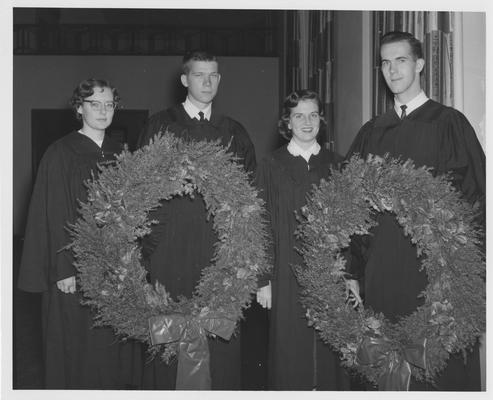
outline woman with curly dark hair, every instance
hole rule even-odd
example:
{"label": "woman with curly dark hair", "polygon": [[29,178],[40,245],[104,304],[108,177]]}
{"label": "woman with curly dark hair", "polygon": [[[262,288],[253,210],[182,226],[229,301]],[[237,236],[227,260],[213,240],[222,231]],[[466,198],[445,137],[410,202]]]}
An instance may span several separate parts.
{"label": "woman with curly dark hair", "polygon": [[340,366],[337,355],[319,339],[314,329],[308,326],[305,311],[299,301],[299,286],[292,268],[295,265],[302,265],[303,261],[295,249],[299,244],[294,236],[297,223],[295,214],[306,202],[306,197],[314,184],[318,184],[322,178],[328,178],[331,167],[337,167],[342,158],[337,154],[321,146],[317,141],[318,135],[325,123],[321,110],[321,103],[318,94],[309,90],[300,90],[292,92],[285,100],[283,112],[278,125],[280,134],[290,142],[276,150],[259,164],[257,172],[257,184],[265,201],[272,232],[273,261],[274,269],[271,275],[263,277],[259,283],[260,288],[257,294],[257,301],[266,308],[271,308],[269,342],[268,374],[269,390],[349,390],[349,377]]}
{"label": "woman with curly dark hair", "polygon": [[45,371],[45,388],[50,389],[125,389],[134,384],[134,374],[140,370],[140,365],[136,363],[133,369],[133,359],[139,361],[140,346],[130,343],[120,344],[110,328],[93,328],[93,313],[89,307],[80,305],[82,296],[77,286],[76,271],[71,251],[64,248],[71,242],[66,227],[77,219],[79,202],[88,200],[84,182],[97,172],[97,163],[111,162],[121,150],[121,145],[105,134],[106,128],[111,124],[119,98],[117,91],[106,80],[90,79],[83,81],[75,88],[70,103],[77,117],[83,123],[80,130],[71,132],[49,146],[41,160],[31,200],[26,230],[18,283],[19,288],[26,291],[42,293],[42,307],[43,347]]}

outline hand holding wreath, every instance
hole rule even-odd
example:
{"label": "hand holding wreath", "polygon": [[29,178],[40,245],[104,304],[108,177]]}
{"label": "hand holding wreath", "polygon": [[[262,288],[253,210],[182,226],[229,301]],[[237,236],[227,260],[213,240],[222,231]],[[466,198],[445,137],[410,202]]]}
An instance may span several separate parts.
{"label": "hand holding wreath", "polygon": [[[299,233],[304,243],[301,250],[306,266],[297,268],[297,276],[302,288],[301,296],[309,321],[320,334],[323,340],[340,352],[343,365],[362,373],[372,382],[387,390],[404,390],[409,387],[411,374],[418,380],[432,380],[446,365],[449,355],[472,345],[485,329],[486,308],[485,303],[485,260],[479,246],[481,235],[474,221],[475,211],[453,188],[445,176],[433,177],[426,168],[415,168],[411,160],[403,163],[396,160],[371,156],[365,161],[354,155],[342,172],[333,171],[330,181],[323,182],[314,191],[303,210]],[[368,234],[371,227],[376,225],[371,212],[392,212],[422,257],[422,267],[426,272],[429,283],[424,292],[424,304],[410,315],[393,324],[382,315],[361,307],[356,310],[346,304],[345,259],[340,252],[350,244],[350,236]]]}

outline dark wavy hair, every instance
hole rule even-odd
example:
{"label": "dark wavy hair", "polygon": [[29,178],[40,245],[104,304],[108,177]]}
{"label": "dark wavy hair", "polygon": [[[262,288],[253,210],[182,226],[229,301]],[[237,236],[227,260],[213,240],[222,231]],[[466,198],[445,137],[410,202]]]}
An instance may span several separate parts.
{"label": "dark wavy hair", "polygon": [[120,97],[118,93],[116,88],[111,85],[108,81],[100,79],[90,78],[80,82],[73,92],[72,96],[69,101],[70,105],[75,112],[77,119],[82,119],[81,115],[76,110],[82,105],[84,100],[94,94],[96,88],[102,89],[106,87],[110,89],[113,95],[113,100],[116,104],[120,101]]}
{"label": "dark wavy hair", "polygon": [[308,100],[313,101],[317,104],[319,110],[320,116],[320,128],[319,133],[323,130],[322,128],[324,127],[326,122],[322,114],[322,104],[319,96],[316,92],[306,89],[301,90],[296,90],[289,94],[286,98],[283,104],[283,108],[281,116],[278,122],[278,128],[279,134],[289,141],[292,137],[292,131],[288,127],[291,111],[294,108],[298,105],[300,101],[304,101]]}
{"label": "dark wavy hair", "polygon": [[182,74],[186,75],[191,70],[189,65],[190,61],[197,61],[218,62],[217,57],[213,54],[205,50],[195,50],[187,52],[183,57],[182,64]]}
{"label": "dark wavy hair", "polygon": [[411,52],[415,60],[418,59],[423,59],[422,45],[420,41],[414,37],[411,33],[398,31],[387,32],[380,40],[380,47],[386,44],[404,41],[408,43],[411,48]]}

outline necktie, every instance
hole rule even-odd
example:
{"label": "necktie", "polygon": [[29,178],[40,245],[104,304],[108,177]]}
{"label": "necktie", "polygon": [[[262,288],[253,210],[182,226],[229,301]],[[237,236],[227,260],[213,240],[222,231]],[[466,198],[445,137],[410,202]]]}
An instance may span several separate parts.
{"label": "necktie", "polygon": [[400,118],[402,119],[406,117],[407,114],[406,113],[407,106],[405,105],[401,105],[400,107],[402,111],[401,114]]}
{"label": "necktie", "polygon": [[201,122],[205,121],[204,114],[201,110],[199,113],[198,111],[199,118],[200,116],[200,120]]}

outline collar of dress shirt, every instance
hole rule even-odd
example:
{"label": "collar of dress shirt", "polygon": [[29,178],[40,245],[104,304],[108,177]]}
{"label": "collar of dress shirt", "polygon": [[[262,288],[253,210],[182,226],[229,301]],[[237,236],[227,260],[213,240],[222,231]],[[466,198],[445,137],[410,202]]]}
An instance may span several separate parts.
{"label": "collar of dress shirt", "polygon": [[199,120],[201,119],[198,114],[201,110],[204,114],[204,118],[207,120],[210,120],[211,114],[212,103],[211,103],[204,109],[199,109],[189,100],[188,95],[184,103],[182,103],[184,108],[187,113],[192,119],[195,118]]}
{"label": "collar of dress shirt", "polygon": [[[421,91],[417,96],[407,103],[405,103],[406,107],[407,106],[406,110],[406,114],[408,115],[413,111],[422,105],[430,99],[426,96],[426,95],[422,89]],[[400,103],[395,97],[394,100],[394,108],[398,116],[400,116],[402,111],[400,107],[400,106],[405,104],[404,103]]]}
{"label": "collar of dress shirt", "polygon": [[291,139],[287,147],[288,152],[292,155],[296,157],[297,156],[301,156],[308,162],[311,156],[312,155],[316,155],[320,152],[321,146],[315,141],[313,145],[309,148],[306,150],[302,149],[293,139]]}

